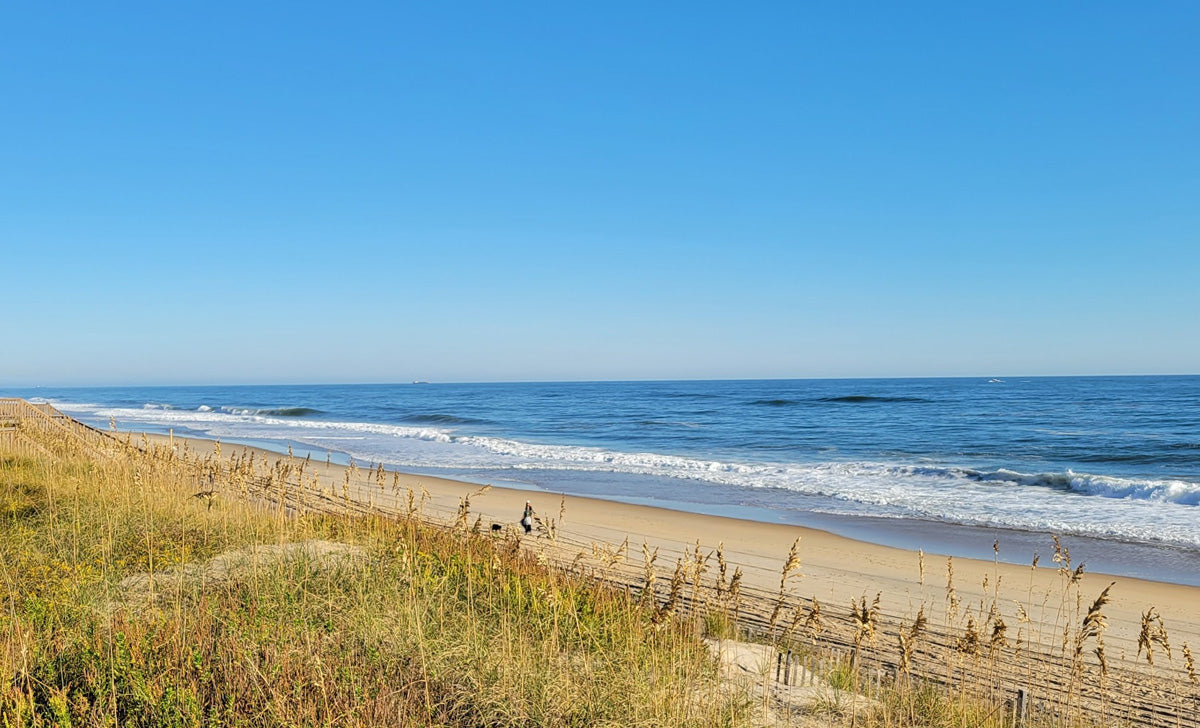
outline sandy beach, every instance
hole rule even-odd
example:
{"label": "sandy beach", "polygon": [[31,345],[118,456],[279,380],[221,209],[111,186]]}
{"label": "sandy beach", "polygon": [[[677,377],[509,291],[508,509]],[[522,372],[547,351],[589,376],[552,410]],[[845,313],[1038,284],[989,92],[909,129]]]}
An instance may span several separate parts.
{"label": "sandy beach", "polygon": [[[843,608],[864,596],[871,601],[879,593],[884,614],[911,619],[922,606],[932,622],[944,617],[947,605],[948,557],[878,545],[814,529],[685,512],[585,497],[492,487],[481,493],[481,485],[433,477],[388,472],[384,488],[364,468],[348,481],[345,466],[314,461],[307,472],[340,497],[345,482],[349,498],[385,511],[403,512],[409,488],[419,497],[427,492],[422,514],[431,519],[451,523],[464,496],[470,496],[470,518],[490,528],[493,523],[505,529],[516,529],[526,500],[530,500],[540,517],[557,521],[559,558],[575,553],[593,554],[593,547],[612,550],[628,542],[628,561],[641,564],[642,545],[659,550],[658,565],[669,565],[695,551],[713,552],[720,546],[731,571],[740,565],[746,585],[767,592],[778,592],[781,568],[793,543],[799,538],[800,578],[789,580],[789,593]],[[1111,655],[1134,659],[1143,612],[1153,606],[1162,617],[1173,645],[1200,644],[1200,588],[1085,571],[1067,604],[1062,597],[1066,578],[1052,560],[1053,544],[1049,533],[1037,567],[958,557],[953,558],[954,588],[963,610],[994,603],[1015,632],[1021,624],[1050,631],[1064,609],[1086,608],[1111,583],[1106,640]],[[213,451],[214,441],[175,437],[174,445],[202,455]],[[225,455],[254,452],[256,459],[279,460],[279,453],[226,443],[221,448]],[[156,443],[168,443],[169,437],[154,434],[144,436]],[[1072,554],[1073,568],[1087,556]],[[1022,618],[1018,604],[1023,605],[1028,622]],[[1182,669],[1182,660],[1176,655],[1174,665]]]}

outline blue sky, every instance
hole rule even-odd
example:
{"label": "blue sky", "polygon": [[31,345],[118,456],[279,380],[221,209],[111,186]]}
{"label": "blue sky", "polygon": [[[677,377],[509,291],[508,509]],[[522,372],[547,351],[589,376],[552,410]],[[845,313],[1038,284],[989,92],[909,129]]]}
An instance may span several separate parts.
{"label": "blue sky", "polygon": [[1200,9],[1193,3],[795,3],[726,5],[689,3],[144,3],[6,3],[0,10],[0,261],[6,312],[0,319],[0,385],[1093,374],[1200,373],[1200,43]]}

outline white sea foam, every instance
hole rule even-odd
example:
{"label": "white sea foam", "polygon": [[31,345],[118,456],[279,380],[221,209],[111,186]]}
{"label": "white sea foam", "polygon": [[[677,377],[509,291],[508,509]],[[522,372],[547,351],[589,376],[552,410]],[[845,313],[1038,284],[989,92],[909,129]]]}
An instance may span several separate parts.
{"label": "white sea foam", "polygon": [[106,423],[111,416],[122,426],[185,427],[226,439],[248,438],[298,441],[322,448],[332,440],[356,459],[414,468],[447,468],[455,470],[555,471],[566,482],[572,473],[609,473],[622,478],[645,476],[677,482],[675,497],[691,488],[731,488],[729,499],[748,498],[775,508],[807,510],[834,514],[927,519],[977,525],[1200,547],[1200,483],[1177,480],[1135,480],[1081,473],[1024,473],[1008,470],[981,471],[933,463],[913,464],[863,461],[795,462],[741,462],[645,452],[624,452],[591,447],[523,442],[511,439],[460,434],[452,429],[272,416],[247,408],[203,408],[193,411],[159,408],[106,408],[93,405],[60,404],[61,409]]}

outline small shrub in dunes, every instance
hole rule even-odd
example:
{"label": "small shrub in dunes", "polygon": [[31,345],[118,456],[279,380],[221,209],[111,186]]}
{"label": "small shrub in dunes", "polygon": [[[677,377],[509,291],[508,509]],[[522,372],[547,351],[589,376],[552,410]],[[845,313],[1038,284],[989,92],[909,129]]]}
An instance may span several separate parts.
{"label": "small shrub in dunes", "polygon": [[703,621],[705,635],[717,639],[738,639],[738,629],[737,624],[727,612],[721,611],[710,611],[705,613]]}

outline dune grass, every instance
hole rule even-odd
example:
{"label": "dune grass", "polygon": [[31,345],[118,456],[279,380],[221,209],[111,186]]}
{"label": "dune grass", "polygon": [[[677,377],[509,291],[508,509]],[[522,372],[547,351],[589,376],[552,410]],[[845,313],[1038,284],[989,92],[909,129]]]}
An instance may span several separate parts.
{"label": "dune grass", "polygon": [[[283,519],[235,502],[207,503],[191,496],[186,474],[154,458],[132,455],[112,461],[0,457],[0,573],[6,596],[0,610],[0,726],[155,726],[242,725],[265,726],[539,726],[742,725],[745,701],[716,689],[715,665],[694,634],[615,591],[549,570],[527,556],[515,541],[420,525],[412,519],[292,515]],[[352,558],[330,558],[319,550],[302,548],[277,557],[250,558],[213,580],[183,568],[251,544],[332,543],[355,546]]]}
{"label": "dune grass", "polygon": [[[1188,724],[1200,700],[1190,646],[1172,644],[1160,615],[1148,608],[1134,655],[1106,649],[1108,587],[1094,596],[1080,592],[1082,570],[1054,540],[1059,588],[1035,594],[1032,578],[1018,600],[1002,593],[999,575],[984,576],[982,600],[963,601],[951,559],[946,559],[944,588],[926,582],[925,555],[918,552],[921,600],[916,613],[888,613],[889,594],[863,595],[846,606],[802,598],[801,541],[784,557],[777,590],[750,587],[720,547],[666,556],[642,543],[640,565],[628,544],[590,543],[590,551],[559,541],[562,518],[541,520],[533,543],[509,532],[483,533],[465,495],[452,519],[425,514],[426,492],[403,494],[393,474],[395,508],[388,517],[349,498],[350,485],[364,477],[382,494],[388,485],[385,470],[347,468],[339,490],[306,473],[307,460],[256,461],[253,454],[201,456],[171,447],[127,443],[106,457],[73,449],[71,438],[48,439],[35,452],[0,457],[0,713],[0,728],[35,726],[684,726],[1012,726],[1018,688],[1034,703],[1021,725],[1067,727]],[[819,693],[798,699],[767,665],[749,683],[722,673],[701,638],[738,639],[748,633],[803,661],[818,677]],[[1185,670],[1171,669],[1172,648]]]}

